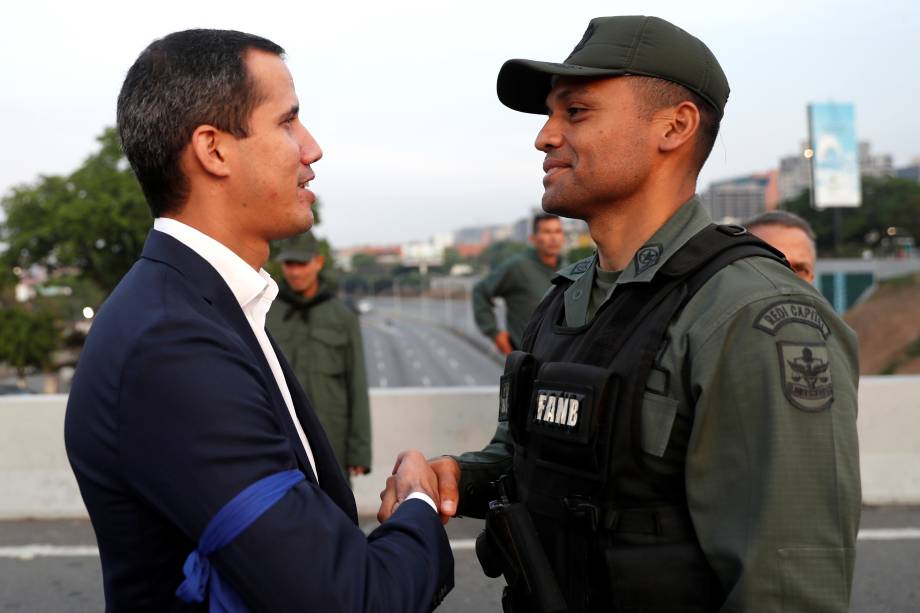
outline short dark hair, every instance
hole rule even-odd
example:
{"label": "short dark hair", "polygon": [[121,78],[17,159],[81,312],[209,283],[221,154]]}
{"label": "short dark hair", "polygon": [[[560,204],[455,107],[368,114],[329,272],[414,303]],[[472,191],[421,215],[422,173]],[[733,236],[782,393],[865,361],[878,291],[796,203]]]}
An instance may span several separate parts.
{"label": "short dark hair", "polygon": [[154,217],[180,209],[188,195],[187,179],[180,168],[180,156],[198,125],[209,124],[240,138],[248,136],[248,120],[253,108],[259,104],[262,95],[254,85],[245,65],[246,51],[256,49],[283,56],[284,50],[278,45],[264,38],[238,31],[194,29],[170,34],[151,43],[140,55],[127,73],[117,102],[117,125],[122,147],[142,188]]}
{"label": "short dark hair", "polygon": [[547,220],[558,220],[559,216],[549,213],[539,213],[534,216],[532,222],[532,234],[536,234],[538,232],[540,223]]}
{"label": "short dark hair", "polygon": [[756,227],[771,226],[777,226],[801,229],[813,243],[816,241],[816,235],[809,223],[797,214],[784,210],[774,210],[762,213],[742,223],[744,227],[750,230]]}
{"label": "short dark hair", "polygon": [[700,112],[700,123],[697,135],[695,153],[696,169],[697,173],[701,170],[712,150],[719,132],[720,124],[719,114],[712,104],[694,92],[679,84],[661,78],[630,75],[630,79],[639,94],[641,107],[640,111],[644,117],[649,118],[656,112],[664,108],[675,106],[685,101],[693,103]]}

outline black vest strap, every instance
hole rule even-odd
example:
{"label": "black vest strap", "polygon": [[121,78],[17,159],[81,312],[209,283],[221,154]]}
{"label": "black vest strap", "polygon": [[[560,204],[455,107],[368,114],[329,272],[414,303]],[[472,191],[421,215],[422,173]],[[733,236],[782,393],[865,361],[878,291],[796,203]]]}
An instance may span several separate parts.
{"label": "black vest strap", "polygon": [[[781,253],[740,227],[711,224],[695,235],[664,264],[650,281],[629,283],[617,287],[612,297],[599,308],[592,322],[576,332],[562,329],[556,322],[562,318],[565,291],[573,281],[557,277],[554,287],[537,308],[527,328],[523,345],[526,351],[532,351],[538,361],[567,361],[612,369],[620,381],[620,391],[615,410],[617,422],[613,429],[613,469],[618,478],[609,480],[600,498],[616,505],[631,498],[628,487],[621,492],[616,484],[643,483],[642,489],[656,490],[662,503],[679,505],[683,490],[676,492],[674,483],[660,482],[647,472],[641,444],[642,437],[640,413],[649,374],[672,321],[701,287],[723,268],[742,258],[763,257],[788,265]],[[568,346],[562,353],[543,355],[546,346],[543,339],[555,335],[560,348]]]}

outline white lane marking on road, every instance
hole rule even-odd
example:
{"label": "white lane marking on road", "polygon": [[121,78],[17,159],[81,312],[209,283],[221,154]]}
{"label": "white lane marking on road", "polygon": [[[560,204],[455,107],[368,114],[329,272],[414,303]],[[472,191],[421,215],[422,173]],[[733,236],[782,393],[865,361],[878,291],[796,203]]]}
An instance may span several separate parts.
{"label": "white lane marking on road", "polygon": [[[45,544],[28,544],[30,545],[0,547],[0,558],[28,560],[38,557],[98,557],[98,548],[94,546],[60,546]],[[913,540],[920,540],[920,528],[898,528],[894,529],[866,529],[859,532],[858,539],[862,541]],[[470,551],[475,549],[475,539],[454,539],[449,542],[453,551]]]}
{"label": "white lane marking on road", "polygon": [[859,531],[858,539],[866,541],[905,540],[911,540],[920,539],[920,528],[896,528],[894,529],[865,529]]}
{"label": "white lane marking on road", "polygon": [[388,381],[386,377],[381,377],[379,381],[380,381],[380,387],[387,387],[388,383]]}
{"label": "white lane marking on road", "polygon": [[425,376],[426,377],[422,377],[422,384],[427,387],[431,385],[431,382],[429,377]]}
{"label": "white lane marking on road", "polygon": [[99,555],[98,548],[94,546],[58,546],[46,544],[30,544],[21,546],[12,546],[0,547],[0,558],[10,558],[24,560],[29,560],[38,557],[91,557]]}

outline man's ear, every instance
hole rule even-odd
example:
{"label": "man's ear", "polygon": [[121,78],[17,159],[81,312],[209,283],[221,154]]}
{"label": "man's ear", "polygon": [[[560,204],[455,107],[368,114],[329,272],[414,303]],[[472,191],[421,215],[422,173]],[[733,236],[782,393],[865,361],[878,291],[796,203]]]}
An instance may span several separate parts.
{"label": "man's ear", "polygon": [[230,171],[226,158],[226,150],[229,146],[230,135],[215,127],[207,124],[197,126],[191,137],[190,148],[194,158],[205,172],[221,177],[229,176]]}
{"label": "man's ear", "polygon": [[659,149],[663,152],[675,151],[689,141],[694,141],[700,125],[700,113],[696,105],[688,101],[684,101],[674,107],[665,119],[664,130],[659,137]]}

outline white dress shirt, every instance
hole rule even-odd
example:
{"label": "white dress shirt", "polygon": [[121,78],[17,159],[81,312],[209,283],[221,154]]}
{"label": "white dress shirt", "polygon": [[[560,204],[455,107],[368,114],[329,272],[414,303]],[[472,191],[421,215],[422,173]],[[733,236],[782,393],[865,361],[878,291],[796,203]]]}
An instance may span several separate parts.
{"label": "white dress shirt", "polygon": [[[169,235],[188,247],[209,263],[225,281],[239,304],[258,342],[269,365],[318,482],[318,474],[312,450],[294,410],[292,398],[277,357],[271,345],[265,330],[266,315],[279,290],[277,284],[263,268],[257,272],[241,258],[226,246],[196,229],[174,219],[161,217],[154,220],[154,229]],[[407,496],[406,500],[417,498],[423,500],[437,513],[437,508],[433,500],[424,492],[414,492]]]}
{"label": "white dress shirt", "polygon": [[160,217],[155,220],[154,229],[169,235],[187,246],[209,263],[225,281],[239,304],[261,348],[283,398],[300,440],[318,481],[318,474],[312,449],[294,410],[292,398],[277,357],[271,345],[265,330],[266,315],[279,290],[277,284],[263,268],[257,272],[241,258],[226,246],[196,229],[174,219]]}

